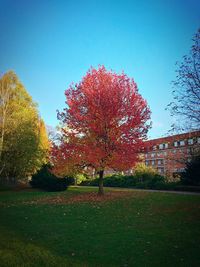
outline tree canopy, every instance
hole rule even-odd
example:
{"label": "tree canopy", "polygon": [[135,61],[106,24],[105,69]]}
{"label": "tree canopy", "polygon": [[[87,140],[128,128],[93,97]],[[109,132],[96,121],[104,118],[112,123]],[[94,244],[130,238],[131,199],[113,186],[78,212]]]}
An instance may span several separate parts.
{"label": "tree canopy", "polygon": [[58,112],[58,118],[62,125],[62,136],[58,143],[54,145],[52,152],[55,169],[60,170],[66,166],[90,166],[94,168],[98,171],[100,176],[99,183],[99,194],[103,194],[103,175],[105,168],[112,168],[118,170],[124,170],[132,167],[138,159],[138,155],[143,145],[143,141],[146,137],[147,132],[150,126],[149,120],[150,118],[150,111],[146,102],[139,93],[137,86],[133,79],[128,78],[124,73],[118,74],[106,70],[104,66],[101,66],[97,69],[91,68],[83,78],[81,82],[77,84],[73,84],[65,91],[66,101],[66,107],[62,112]]}
{"label": "tree canopy", "polygon": [[49,144],[44,123],[40,118],[36,105],[19,80],[14,72],[10,71],[2,76],[0,80],[0,158],[0,174],[1,182],[6,180],[9,181],[18,179],[22,179],[33,174],[42,164],[46,162],[48,149],[49,149]]}

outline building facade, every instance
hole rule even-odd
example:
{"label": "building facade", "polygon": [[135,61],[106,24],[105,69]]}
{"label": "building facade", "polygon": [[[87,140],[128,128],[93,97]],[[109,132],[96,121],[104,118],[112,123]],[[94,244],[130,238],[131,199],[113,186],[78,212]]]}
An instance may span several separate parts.
{"label": "building facade", "polygon": [[162,138],[155,139],[147,141],[146,142],[145,150],[142,154],[142,158],[146,166],[150,166],[156,169],[160,174],[165,175],[172,176],[180,173],[184,171],[186,162],[190,161],[192,156],[196,151],[200,150],[200,131],[195,131],[189,133],[179,134]]}

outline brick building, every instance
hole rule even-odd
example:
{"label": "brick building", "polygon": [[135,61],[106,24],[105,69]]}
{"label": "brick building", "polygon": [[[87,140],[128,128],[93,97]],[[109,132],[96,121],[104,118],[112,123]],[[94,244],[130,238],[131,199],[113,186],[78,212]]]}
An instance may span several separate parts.
{"label": "brick building", "polygon": [[146,148],[142,156],[143,159],[146,165],[157,169],[160,174],[172,176],[174,174],[183,172],[185,167],[185,163],[191,159],[191,155],[200,148],[200,131],[195,131],[193,132],[185,133],[152,140],[146,141]]}

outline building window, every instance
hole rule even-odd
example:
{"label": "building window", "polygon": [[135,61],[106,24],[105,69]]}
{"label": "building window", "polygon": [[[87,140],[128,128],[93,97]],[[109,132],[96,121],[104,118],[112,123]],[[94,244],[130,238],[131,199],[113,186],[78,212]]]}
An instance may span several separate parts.
{"label": "building window", "polygon": [[147,160],[146,162],[145,160],[145,164],[147,167],[149,162]]}
{"label": "building window", "polygon": [[168,143],[165,143],[165,148],[168,148]]}
{"label": "building window", "polygon": [[157,150],[155,149],[157,148],[155,144],[153,147],[153,150]]}
{"label": "building window", "polygon": [[151,157],[154,157],[156,155],[153,153],[152,152]]}
{"label": "building window", "polygon": [[164,172],[164,168],[158,168],[158,172],[161,174],[165,173]]}
{"label": "building window", "polygon": [[155,164],[155,161],[153,159],[152,161],[152,166],[156,165]]}
{"label": "building window", "polygon": [[200,137],[197,138],[197,143],[200,144]]}
{"label": "building window", "polygon": [[167,152],[165,151],[164,150],[164,155],[167,156]]}
{"label": "building window", "polygon": [[173,153],[176,154],[176,149],[175,150],[174,148]]}
{"label": "building window", "polygon": [[159,149],[163,149],[164,148],[164,144],[159,144]]}
{"label": "building window", "polygon": [[180,146],[184,146],[185,145],[185,141],[183,140],[180,141]]}
{"label": "building window", "polygon": [[193,143],[194,143],[192,138],[190,139],[188,139],[188,145],[193,145]]}
{"label": "building window", "polygon": [[174,147],[177,147],[178,146],[178,142],[176,140],[174,143]]}
{"label": "building window", "polygon": [[162,165],[163,164],[163,160],[158,160],[158,165]]}
{"label": "building window", "polygon": [[177,172],[181,173],[185,171],[185,169],[184,168],[180,168],[176,170],[178,171]]}

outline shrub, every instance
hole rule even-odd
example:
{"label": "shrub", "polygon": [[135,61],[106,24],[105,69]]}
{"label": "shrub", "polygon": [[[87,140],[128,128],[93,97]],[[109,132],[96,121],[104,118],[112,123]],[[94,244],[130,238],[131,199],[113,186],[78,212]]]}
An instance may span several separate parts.
{"label": "shrub", "polygon": [[82,181],[80,185],[89,186],[98,186],[98,183],[99,179],[97,178],[95,179],[89,179]]}
{"label": "shrub", "polygon": [[134,172],[135,176],[139,178],[140,176],[142,180],[142,176],[143,177],[148,179],[148,177],[152,177],[157,174],[159,173],[154,169],[154,168],[146,166],[144,163],[139,163],[137,164],[136,165],[134,169]]}
{"label": "shrub", "polygon": [[31,186],[35,188],[39,188],[48,191],[62,191],[66,190],[70,182],[67,178],[59,178],[53,174],[51,172],[50,166],[48,165],[44,165],[37,173],[33,175],[31,180],[30,182]]}
{"label": "shrub", "polygon": [[78,185],[82,183],[84,181],[88,179],[86,175],[87,174],[79,173],[77,174],[71,174],[65,177],[66,178],[69,185]]}
{"label": "shrub", "polygon": [[166,181],[165,182],[165,177],[160,175],[156,170],[151,167],[147,167],[144,163],[139,163],[135,166],[134,170],[134,174],[137,188],[142,188],[157,189],[161,187]]}
{"label": "shrub", "polygon": [[[104,186],[107,187],[113,187],[136,188],[145,189],[166,190],[186,191],[195,192],[200,192],[200,186],[194,186],[182,185],[181,186],[180,181],[168,182],[165,177],[162,176],[158,174],[151,175],[147,174],[143,174],[142,179],[141,176],[141,172],[140,175],[133,175],[127,176],[119,175],[113,174],[115,175],[110,175],[104,178]],[[86,186],[98,186],[98,178],[96,179],[89,180],[89,179],[82,182],[81,185]]]}
{"label": "shrub", "polygon": [[[159,175],[156,170],[150,167],[147,167],[144,163],[140,163],[135,166],[134,173],[134,175],[125,175],[115,174],[110,176],[110,175],[104,178],[104,186],[115,187],[134,187],[138,188],[155,189],[163,189],[165,184],[166,184],[166,180],[164,176]],[[94,180],[87,181],[83,181],[80,185],[86,185],[97,186],[98,184],[98,179],[92,179]]]}
{"label": "shrub", "polygon": [[67,184],[70,185],[75,185],[75,178],[72,176],[68,176],[64,178],[67,180]]}
{"label": "shrub", "polygon": [[76,183],[77,185],[81,184],[81,182],[86,180],[87,179],[85,174],[80,173],[75,176],[76,177],[75,180],[76,178]]}
{"label": "shrub", "polygon": [[191,161],[186,164],[186,168],[185,171],[182,175],[181,180],[182,184],[187,185],[200,185],[200,155],[196,155],[198,156],[194,156]]}

